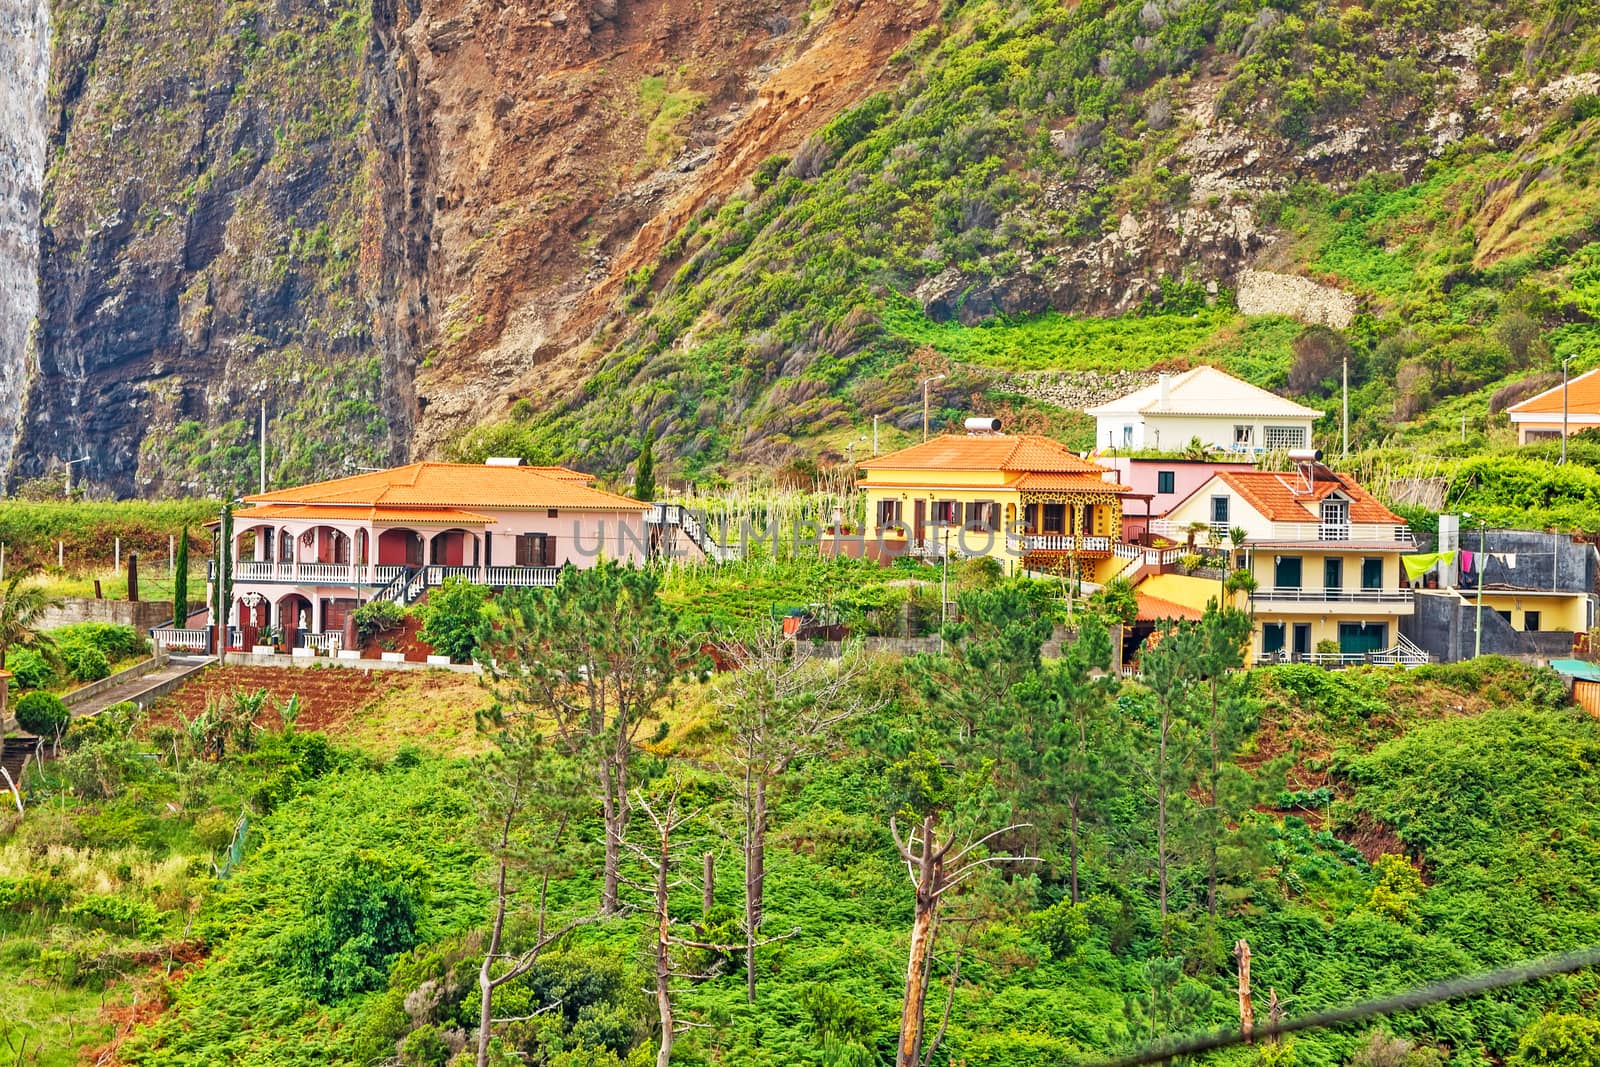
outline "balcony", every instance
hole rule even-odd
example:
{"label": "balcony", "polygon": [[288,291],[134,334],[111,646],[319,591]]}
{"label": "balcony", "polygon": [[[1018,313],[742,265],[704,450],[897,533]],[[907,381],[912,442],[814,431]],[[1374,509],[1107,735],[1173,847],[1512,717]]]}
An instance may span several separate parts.
{"label": "balcony", "polygon": [[[318,563],[238,561],[233,566],[234,583],[316,586],[372,586],[387,588],[409,573],[419,596],[422,588],[441,585],[447,578],[457,578],[495,588],[514,587],[552,587],[557,584],[561,567],[428,565],[415,570],[397,565],[328,564]],[[207,579],[214,582],[216,575],[215,560],[208,564]]]}
{"label": "balcony", "polygon": [[1343,589],[1333,588],[1309,589],[1290,587],[1262,587],[1252,593],[1252,600],[1258,609],[1277,614],[1378,614],[1389,615],[1410,614],[1414,597],[1411,589]]}
{"label": "balcony", "polygon": [[1408,526],[1364,523],[1280,523],[1272,523],[1272,533],[1262,540],[1269,542],[1329,542],[1382,543],[1414,545],[1414,538]]}
{"label": "balcony", "polygon": [[1110,556],[1113,551],[1113,538],[1098,536],[1077,537],[1059,534],[1033,534],[1025,535],[1009,534],[1007,538],[1007,546],[1013,553],[1051,552],[1060,553],[1075,553],[1086,556]]}

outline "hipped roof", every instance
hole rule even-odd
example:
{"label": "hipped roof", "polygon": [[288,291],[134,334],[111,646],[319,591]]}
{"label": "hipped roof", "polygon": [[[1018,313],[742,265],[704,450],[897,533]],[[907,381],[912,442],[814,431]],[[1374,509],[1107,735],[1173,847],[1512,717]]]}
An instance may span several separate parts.
{"label": "hipped roof", "polygon": [[478,508],[499,510],[553,508],[599,511],[645,511],[649,504],[591,487],[588,476],[570,469],[422,462],[243,498],[251,504],[282,504],[315,507],[342,505],[411,509]]}
{"label": "hipped roof", "polygon": [[1320,520],[1319,503],[1337,492],[1349,499],[1349,514],[1351,522],[1404,525],[1405,520],[1380,503],[1350,476],[1326,470],[1319,472],[1308,493],[1297,473],[1250,470],[1246,471],[1219,471],[1213,476],[1234,490],[1256,511],[1272,522],[1304,522]]}
{"label": "hipped roof", "polygon": [[1039,435],[978,434],[968,436],[946,435],[859,463],[860,468],[869,472],[887,470],[960,471],[991,471],[1089,474],[1101,479],[1107,472],[1107,468],[1080,457],[1058,442]]}

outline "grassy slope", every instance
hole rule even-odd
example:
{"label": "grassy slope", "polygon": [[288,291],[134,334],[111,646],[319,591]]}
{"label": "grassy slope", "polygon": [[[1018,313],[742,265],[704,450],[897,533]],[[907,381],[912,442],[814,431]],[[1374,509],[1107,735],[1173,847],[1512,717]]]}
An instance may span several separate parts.
{"label": "grassy slope", "polygon": [[[1055,897],[1026,878],[994,900],[995,921],[967,951],[947,1048],[969,1064],[1019,1064],[1108,1052],[1148,1032],[1227,1023],[1233,1009],[1226,945],[1245,935],[1255,949],[1257,981],[1286,993],[1296,1013],[1595,938],[1595,822],[1600,815],[1600,725],[1559,702],[1552,680],[1511,663],[1494,662],[1410,673],[1281,668],[1255,676],[1265,711],[1256,756],[1289,751],[1301,775],[1325,782],[1336,800],[1299,818],[1265,814],[1243,827],[1237,843],[1249,861],[1230,870],[1227,913],[1215,929],[1191,916],[1173,925],[1167,950],[1143,892],[1147,871],[1092,862],[1087,926],[1074,951],[1054,959],[1029,911]],[[447,997],[430,1015],[445,1031],[470,1016],[471,947],[458,939],[484,917],[469,768],[459,762],[410,755],[385,769],[357,755],[339,757],[320,775],[302,752],[272,740],[264,752],[189,780],[145,777],[119,802],[49,801],[0,852],[0,876],[41,872],[25,858],[40,840],[76,841],[47,872],[80,895],[108,888],[161,909],[160,938],[178,938],[189,925],[211,945],[208,959],[179,980],[140,979],[141,998],[159,994],[171,1005],[122,1047],[125,1063],[376,1063],[413,1026],[404,1004],[423,981],[436,981]],[[895,703],[860,731],[846,757],[809,766],[782,797],[769,878],[769,929],[800,931],[767,953],[760,1010],[747,1008],[736,975],[690,986],[682,1003],[706,1028],[687,1037],[676,1063],[873,1063],[891,1040],[902,974],[908,890],[882,827],[882,763],[901,741]],[[387,988],[322,1006],[300,988],[286,937],[305,922],[306,888],[329,872],[374,854],[404,858],[425,890],[421,949],[395,966]],[[590,932],[536,980],[572,979],[573,1018],[554,1017],[543,1032],[554,1047],[649,1045],[639,918]],[[1579,979],[1443,1006],[1392,1020],[1394,1031],[1448,1044],[1460,1064],[1506,1055],[1538,1006],[1575,1006],[1594,983]],[[1422,857],[1431,885],[1392,919],[1366,906],[1376,877],[1359,853],[1314,826],[1328,813],[1342,833],[1363,834],[1379,823]],[[39,975],[42,945],[82,957],[105,951],[89,931],[13,911],[5,916],[7,975]],[[255,820],[243,868],[218,889],[204,875],[208,841],[227,834],[239,801],[266,788],[278,799],[275,811]],[[1355,1029],[1297,1039],[1298,1063],[1342,1064],[1361,1038]],[[1169,1015],[1124,1005],[1148,994],[1165,954],[1185,960]],[[703,699],[686,692],[669,743],[688,755],[703,751]],[[82,979],[54,984],[46,1011],[87,1026],[93,1005]],[[736,848],[720,850],[717,903],[736,906],[740,887]],[[582,901],[595,891],[587,873],[556,887],[559,900]],[[912,697],[883,667],[878,676],[899,702]],[[539,1006],[545,993],[513,987],[506,995]],[[683,889],[683,912],[698,911],[698,893]],[[1123,816],[1136,826],[1146,817],[1136,805]],[[590,1052],[574,1063],[616,1063]],[[708,832],[725,817],[715,806]]]}

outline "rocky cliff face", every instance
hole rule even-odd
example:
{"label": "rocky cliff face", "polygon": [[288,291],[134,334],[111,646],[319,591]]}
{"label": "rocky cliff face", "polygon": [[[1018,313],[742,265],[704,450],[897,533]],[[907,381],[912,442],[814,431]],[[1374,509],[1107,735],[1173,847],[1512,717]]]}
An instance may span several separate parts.
{"label": "rocky cliff face", "polygon": [[38,311],[39,219],[47,148],[45,108],[50,49],[49,14],[44,0],[0,0],[0,473],[9,466],[22,406],[31,331]]}
{"label": "rocky cliff face", "polygon": [[619,285],[709,197],[738,183],[773,152],[790,149],[884,78],[883,61],[934,14],[933,4],[850,4],[813,26],[805,0],[742,0],[688,4],[666,0],[572,0],[504,6],[465,0],[138,5],[61,0],[48,114],[52,169],[45,194],[38,355],[12,483],[58,469],[62,460],[88,454],[87,482],[114,493],[214,491],[251,482],[256,404],[265,399],[272,422],[268,462],[275,480],[323,477],[429,450],[502,404],[527,374],[581,345],[604,323]]}
{"label": "rocky cliff face", "polygon": [[[1548,300],[1499,301],[1535,265],[1559,283],[1599,195],[1590,148],[1600,136],[1593,41],[1578,6],[1521,0],[1481,10],[1396,0],[1338,9],[1292,0],[1264,8],[1231,0],[1084,0],[1079,4],[916,0],[299,0],[59,1],[53,15],[36,354],[12,484],[88,453],[90,482],[114,493],[224,490],[253,481],[255,406],[265,399],[274,418],[268,462],[275,481],[334,476],[357,466],[441,453],[473,425],[504,418],[519,442],[600,471],[621,471],[648,425],[687,474],[727,459],[769,465],[871,416],[914,420],[920,374],[949,369],[944,402],[967,404],[991,387],[945,362],[928,329],[1048,311],[1105,315],[1227,313],[1287,315],[1376,338],[1409,323],[1463,322],[1486,335],[1496,315],[1572,319]],[[1412,375],[1413,398],[1477,387],[1538,357],[1518,319],[1494,353],[1447,353]],[[21,300],[0,314],[0,419],[16,373]],[[1426,347],[1468,343],[1459,329],[1417,342],[1380,366],[1391,378]],[[0,280],[27,277],[27,241],[0,246]],[[1082,365],[1100,372],[1149,369],[1137,352]],[[1282,329],[1273,351],[1246,354],[1256,368],[1289,358]],[[1429,181],[1433,190],[1390,205],[1373,198]],[[1371,175],[1366,201],[1328,206]],[[1458,188],[1429,177],[1429,164],[1464,175]],[[1444,301],[1482,286],[1472,305],[1442,311]]]}

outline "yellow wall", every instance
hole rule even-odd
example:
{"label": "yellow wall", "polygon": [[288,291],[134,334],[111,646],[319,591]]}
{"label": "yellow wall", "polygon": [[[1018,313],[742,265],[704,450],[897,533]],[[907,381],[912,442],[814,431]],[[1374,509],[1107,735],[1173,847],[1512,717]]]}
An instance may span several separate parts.
{"label": "yellow wall", "polygon": [[1326,561],[1330,556],[1343,560],[1343,574],[1340,589],[1350,591],[1361,589],[1362,560],[1369,558],[1381,559],[1383,564],[1382,590],[1402,589],[1402,568],[1398,552],[1381,552],[1353,547],[1331,550],[1324,548],[1317,542],[1307,542],[1304,548],[1299,546],[1289,549],[1263,547],[1252,550],[1252,572],[1260,589],[1274,588],[1277,557],[1299,557],[1302,562],[1301,588],[1308,591],[1320,591],[1326,588]]}
{"label": "yellow wall", "polygon": [[[1485,611],[1510,611],[1513,630],[1526,631],[1526,613],[1532,611],[1540,614],[1538,630],[1543,631],[1566,631],[1581,632],[1587,629],[1586,597],[1581,594],[1566,596],[1529,596],[1512,593],[1493,593],[1485,590],[1482,603]],[[1476,594],[1464,590],[1462,594],[1469,606],[1477,605]]]}
{"label": "yellow wall", "polygon": [[1339,638],[1339,622],[1362,622],[1379,624],[1386,627],[1385,648],[1393,647],[1397,641],[1400,619],[1396,616],[1373,617],[1362,613],[1358,608],[1346,613],[1335,612],[1317,616],[1281,614],[1258,610],[1255,614],[1255,630],[1252,638],[1251,651],[1253,658],[1260,659],[1264,645],[1264,623],[1283,623],[1285,636],[1284,649],[1293,651],[1294,645],[1294,624],[1309,624],[1311,628],[1311,651],[1315,654],[1319,642],[1326,640],[1337,642]]}

